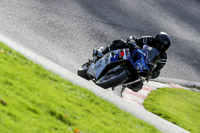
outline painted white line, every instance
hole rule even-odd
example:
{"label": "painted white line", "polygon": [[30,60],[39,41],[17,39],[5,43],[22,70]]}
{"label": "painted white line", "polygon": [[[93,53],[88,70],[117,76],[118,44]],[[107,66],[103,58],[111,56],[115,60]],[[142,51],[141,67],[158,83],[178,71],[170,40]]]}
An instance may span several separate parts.
{"label": "painted white line", "polygon": [[198,82],[189,81],[177,79],[167,78],[163,77],[159,77],[154,80],[155,81],[161,82],[172,83],[179,84],[185,86],[191,87],[194,89],[189,89],[189,90],[193,90],[199,92],[200,92],[200,90],[199,89],[195,89],[196,88],[200,88],[200,83]]}
{"label": "painted white line", "polygon": [[153,82],[149,82],[148,81],[147,86],[153,87],[151,88],[157,88],[155,89],[159,88],[170,87],[166,84],[164,84],[152,81]]}

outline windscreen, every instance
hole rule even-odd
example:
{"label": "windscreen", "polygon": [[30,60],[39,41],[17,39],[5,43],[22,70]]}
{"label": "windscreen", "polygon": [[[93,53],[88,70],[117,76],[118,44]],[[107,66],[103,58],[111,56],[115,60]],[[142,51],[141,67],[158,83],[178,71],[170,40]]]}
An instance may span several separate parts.
{"label": "windscreen", "polygon": [[156,57],[161,53],[155,48],[145,45],[144,44],[143,49],[144,55],[148,61],[148,63],[152,63],[152,62],[155,58]]}

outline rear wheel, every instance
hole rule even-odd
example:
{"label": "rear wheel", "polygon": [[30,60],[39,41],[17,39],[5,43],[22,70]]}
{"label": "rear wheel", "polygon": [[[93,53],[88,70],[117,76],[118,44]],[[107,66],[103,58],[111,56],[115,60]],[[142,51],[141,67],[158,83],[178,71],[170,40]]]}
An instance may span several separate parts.
{"label": "rear wheel", "polygon": [[116,87],[116,86],[121,84],[126,81],[129,77],[129,75],[127,71],[127,69],[126,71],[123,67],[119,66],[118,66],[107,72],[107,74],[102,77],[98,80],[96,82],[97,85],[101,87],[106,89],[107,88],[112,87]]}
{"label": "rear wheel", "polygon": [[133,84],[127,85],[128,88],[135,92],[137,92],[142,89],[143,85],[143,81],[139,81],[139,82]]}

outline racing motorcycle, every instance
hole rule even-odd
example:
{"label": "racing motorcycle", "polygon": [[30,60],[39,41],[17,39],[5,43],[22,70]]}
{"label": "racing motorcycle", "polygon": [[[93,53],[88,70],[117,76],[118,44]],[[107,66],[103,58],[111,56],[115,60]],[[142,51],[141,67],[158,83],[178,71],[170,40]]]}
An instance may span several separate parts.
{"label": "racing motorcycle", "polygon": [[106,54],[101,58],[97,60],[96,59],[90,60],[86,63],[82,65],[82,67],[78,69],[78,75],[88,80],[92,80],[99,86],[106,89],[107,88],[111,87],[113,88],[119,85],[127,85],[136,83],[142,81],[147,81],[150,79],[152,72],[156,67],[157,62],[159,59],[160,52],[156,49],[152,47],[145,45],[144,45],[142,49],[138,48],[130,49],[132,48],[127,48],[114,50]]}

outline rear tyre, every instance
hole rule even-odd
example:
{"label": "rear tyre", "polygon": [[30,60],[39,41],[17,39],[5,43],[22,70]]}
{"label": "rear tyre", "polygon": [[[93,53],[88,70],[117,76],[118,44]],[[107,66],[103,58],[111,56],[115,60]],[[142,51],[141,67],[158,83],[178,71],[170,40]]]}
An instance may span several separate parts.
{"label": "rear tyre", "polygon": [[143,85],[143,81],[139,81],[139,82],[133,84],[127,85],[128,88],[135,92],[137,92],[142,89]]}
{"label": "rear tyre", "polygon": [[[121,67],[121,69],[119,72],[119,67],[116,69],[117,68],[112,69],[115,71],[111,72],[112,70],[110,71],[105,75],[98,80],[96,82],[97,85],[101,87],[106,89],[107,88],[112,87],[116,87],[116,86],[121,84],[126,81],[129,77],[127,70],[126,70]],[[117,73],[115,70],[118,70]]]}

